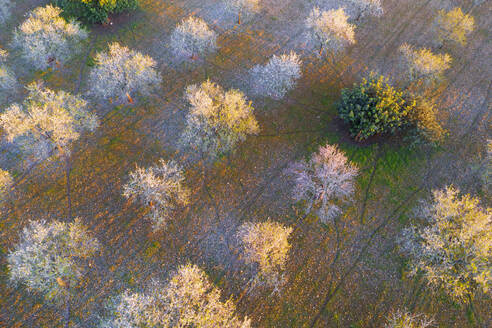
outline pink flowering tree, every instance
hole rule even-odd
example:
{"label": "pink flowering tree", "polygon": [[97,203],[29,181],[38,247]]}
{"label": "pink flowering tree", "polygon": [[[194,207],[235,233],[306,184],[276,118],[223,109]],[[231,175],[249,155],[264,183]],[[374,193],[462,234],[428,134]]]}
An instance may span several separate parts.
{"label": "pink flowering tree", "polygon": [[318,152],[313,155],[309,161],[302,161],[292,164],[287,171],[289,175],[293,176],[295,184],[293,192],[293,198],[297,201],[303,201],[305,204],[305,212],[308,214],[314,211],[323,223],[327,223],[331,221],[341,213],[341,204],[349,199],[354,192],[354,180],[358,173],[357,167],[348,161],[344,153],[335,146],[331,145],[327,145],[323,147],[320,147]]}

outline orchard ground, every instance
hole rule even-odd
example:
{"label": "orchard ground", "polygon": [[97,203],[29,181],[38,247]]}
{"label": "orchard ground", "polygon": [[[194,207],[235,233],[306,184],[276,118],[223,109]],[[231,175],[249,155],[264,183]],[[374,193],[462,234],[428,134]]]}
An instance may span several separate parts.
{"label": "orchard ground", "polygon": [[[100,128],[80,139],[73,150],[72,201],[74,215],[80,217],[104,246],[95,266],[84,278],[72,305],[74,322],[83,327],[93,327],[107,300],[127,288],[139,288],[154,278],[162,279],[180,264],[190,261],[201,266],[222,291],[224,297],[237,299],[240,314],[250,317],[255,327],[308,327],[317,313],[322,312],[316,327],[381,327],[390,310],[405,307],[412,311],[430,313],[444,327],[474,327],[474,319],[464,309],[442,295],[424,288],[422,280],[405,277],[403,262],[396,251],[395,238],[419,199],[428,196],[430,189],[453,183],[465,190],[472,190],[475,177],[470,161],[477,157],[478,141],[489,123],[492,74],[491,57],[492,4],[485,2],[478,5],[472,1],[394,0],[382,1],[386,13],[380,18],[364,18],[357,22],[356,43],[333,60],[316,58],[317,52],[307,48],[303,37],[304,19],[314,4],[304,0],[264,0],[262,12],[237,25],[234,17],[224,15],[219,0],[140,0],[140,8],[135,12],[113,17],[113,26],[91,26],[89,39],[81,54],[59,70],[44,72],[27,71],[13,52],[9,62],[23,86],[34,79],[43,79],[49,87],[84,94],[87,90],[87,79],[96,52],[107,50],[107,43],[115,41],[151,56],[157,61],[164,81],[159,92],[134,104],[119,106],[92,103],[92,108],[101,118]],[[354,143],[338,119],[335,105],[341,90],[371,71],[381,72],[397,82],[404,74],[398,67],[398,47],[405,42],[418,46],[434,46],[433,20],[439,8],[452,8],[456,4],[474,16],[476,27],[465,48],[450,45],[442,48],[454,58],[446,80],[432,92],[440,109],[439,117],[451,135],[439,149],[412,147],[402,136],[382,138],[362,144]],[[1,163],[14,174],[16,185],[13,197],[2,209],[0,249],[0,325],[7,327],[61,327],[60,310],[45,303],[42,298],[9,284],[5,255],[18,239],[18,233],[29,220],[66,217],[66,200],[63,167],[55,162],[25,163],[19,153],[9,145],[2,144]],[[201,82],[208,78],[226,88],[241,88],[252,101],[261,130],[258,136],[251,136],[230,155],[204,170],[204,164],[188,161],[187,155],[176,152],[176,143],[183,128],[188,106],[182,96],[187,85]],[[308,156],[326,143],[337,144],[360,169],[355,198],[335,224],[322,225],[293,204],[290,193],[291,183],[283,173],[289,163]],[[232,270],[227,260],[234,257],[226,242],[205,242],[211,233],[227,240],[231,229],[245,221],[264,221],[267,217],[293,227],[287,271],[288,283],[279,298],[267,291],[245,294],[244,287],[249,270]],[[182,159],[186,166],[186,183],[192,191],[191,203],[164,231],[154,232],[143,207],[122,197],[122,189],[135,165],[149,166],[161,159]],[[256,64],[265,64],[273,54],[279,55],[296,50],[304,62],[299,85],[280,102],[254,97],[248,91],[247,71]],[[218,33],[218,52],[186,63],[175,63],[166,47],[175,25],[191,14],[201,17]],[[14,29],[39,2],[26,0],[16,4],[13,17],[0,32],[0,46],[7,49]],[[487,310],[492,304],[490,300],[477,298],[475,307],[485,319],[492,320]],[[217,253],[229,255],[218,259],[210,255]],[[333,289],[326,307],[320,307]]]}

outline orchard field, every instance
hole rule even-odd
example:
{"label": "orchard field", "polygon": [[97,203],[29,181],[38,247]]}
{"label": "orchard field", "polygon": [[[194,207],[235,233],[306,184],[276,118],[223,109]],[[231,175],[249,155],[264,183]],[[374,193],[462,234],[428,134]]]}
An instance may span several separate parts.
{"label": "orchard field", "polygon": [[[0,88],[0,113],[6,113],[13,102],[21,104],[30,91],[23,87],[37,80],[53,91],[63,90],[87,100],[87,111],[98,116],[98,127],[81,132],[65,154],[53,146],[42,156],[24,151],[27,147],[11,140],[1,117],[0,168],[10,174],[12,182],[1,190],[0,253],[0,327],[422,327],[492,327],[492,284],[491,149],[492,53],[492,2],[487,0],[381,0],[382,13],[348,17],[355,28],[354,40],[337,50],[322,49],[309,38],[305,21],[314,7],[329,10],[345,6],[351,15],[349,0],[260,0],[257,12],[239,16],[226,8],[223,0],[139,0],[136,9],[113,15],[105,23],[82,23],[88,35],[80,41],[81,48],[63,62],[44,68],[33,67],[13,44],[14,33],[34,8],[50,3],[42,0],[13,0],[8,17],[0,25],[0,48],[9,51],[4,62],[17,81],[6,91]],[[461,275],[463,285],[471,279],[474,292],[463,299],[453,297],[422,269],[412,276],[412,263],[401,242],[406,227],[419,224],[415,209],[449,185],[474,199],[485,219],[480,231],[481,244],[472,244],[483,252],[480,263],[473,262],[465,268],[483,273],[480,279]],[[378,134],[362,140],[351,135],[338,110],[343,91],[372,74],[384,75],[394,87],[421,95],[433,103],[445,137],[434,143],[412,138],[406,130]],[[214,323],[212,313],[200,323],[122,325],[106,319],[119,313],[110,310],[110,303],[125,291],[154,294],[181,266],[191,264],[200,268],[220,292],[220,302],[231,301],[233,314],[244,326]],[[77,217],[100,247],[87,261],[76,282],[67,287],[61,278],[52,288],[64,290],[62,300],[11,278],[13,270],[10,254],[16,250],[23,229],[32,221],[71,222]],[[239,89],[252,107],[258,130],[235,143],[233,149],[208,160],[193,141],[190,147],[181,146],[191,107],[189,85],[200,85],[208,79],[226,90]],[[337,214],[325,220],[315,202],[327,195],[326,189],[315,197],[312,211],[308,199],[295,198],[295,163],[309,165],[311,157],[326,145],[334,145],[358,171],[353,178],[350,196],[337,202]],[[152,92],[126,92],[125,97],[97,97],[92,74],[99,65],[97,54],[106,52],[113,41],[152,58],[160,78]],[[126,195],[131,173],[158,164],[160,160],[179,164],[187,199],[173,208],[163,227],[156,226],[148,217],[154,215],[155,201]],[[276,222],[288,232],[288,251],[283,262],[276,267],[276,284],[258,283],[261,266],[248,258],[248,246],[241,247],[237,232],[248,223]],[[265,65],[271,57],[295,52],[301,65],[296,83],[281,97],[266,96],[258,91],[262,82],[249,72],[257,65]],[[449,55],[452,60],[440,79],[429,84],[409,84],[400,46],[405,43]],[[191,15],[202,19],[216,35],[216,48],[202,54],[191,54],[178,61],[172,37],[177,25]],[[474,19],[473,29],[466,34],[466,43],[440,42],[435,21],[441,11],[447,12],[457,7]],[[388,322],[399,310],[414,316],[415,325],[390,326]],[[110,90],[112,76],[98,88]],[[432,321],[432,325],[416,324],[424,317]],[[270,240],[281,235],[280,230],[271,232]]]}

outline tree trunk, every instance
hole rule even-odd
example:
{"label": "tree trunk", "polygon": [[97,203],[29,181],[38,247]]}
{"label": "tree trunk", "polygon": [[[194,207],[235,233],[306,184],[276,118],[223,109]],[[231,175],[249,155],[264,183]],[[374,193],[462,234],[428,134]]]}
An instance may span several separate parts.
{"label": "tree trunk", "polygon": [[241,23],[241,12],[239,12],[238,15],[238,25],[242,24]]}
{"label": "tree trunk", "polygon": [[71,220],[72,218],[72,213],[71,194],[70,179],[71,165],[69,156],[66,156],[65,158],[66,180],[66,189],[68,205],[68,219]]}
{"label": "tree trunk", "polygon": [[321,58],[323,49],[323,44],[321,43],[319,51],[319,55]]}

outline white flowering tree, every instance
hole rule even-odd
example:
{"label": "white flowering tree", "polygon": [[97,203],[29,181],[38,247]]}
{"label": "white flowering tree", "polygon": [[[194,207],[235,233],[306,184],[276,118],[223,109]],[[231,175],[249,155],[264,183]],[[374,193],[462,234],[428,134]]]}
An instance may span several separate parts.
{"label": "white flowering tree", "polygon": [[454,42],[462,46],[466,45],[468,35],[474,30],[475,24],[473,16],[471,16],[462,12],[461,8],[457,7],[449,11],[440,10],[437,17],[435,27],[438,35],[438,39],[441,45],[446,41]]}
{"label": "white flowering tree", "polygon": [[248,135],[257,134],[259,130],[258,124],[253,113],[253,108],[251,104],[245,97],[242,92],[233,89],[226,91],[218,85],[208,80],[199,85],[194,85],[188,86],[185,93],[185,97],[188,101],[190,105],[190,111],[187,116],[185,129],[179,140],[179,145],[181,149],[192,149],[205,159],[212,161],[218,157],[231,151],[238,142],[245,140]]}
{"label": "white flowering tree", "polygon": [[355,10],[355,20],[357,21],[364,16],[369,15],[378,17],[383,15],[384,11],[380,0],[346,0]]}
{"label": "white flowering tree", "polygon": [[280,56],[273,56],[265,66],[257,65],[252,68],[250,74],[251,84],[255,93],[261,95],[267,96],[278,100],[283,98],[287,92],[294,88],[295,88],[297,80],[301,77],[301,67],[302,63],[299,57],[296,53],[292,52],[289,54],[284,54]]}
{"label": "white flowering tree", "polygon": [[198,55],[203,55],[215,51],[216,47],[216,33],[212,30],[211,30],[203,19],[191,16],[181,21],[172,34],[170,43],[174,56],[181,59],[188,59],[186,58],[196,59]]}
{"label": "white flowering tree", "polygon": [[7,199],[14,181],[12,177],[9,172],[2,169],[0,169],[0,203]]}
{"label": "white flowering tree", "polygon": [[158,88],[162,80],[161,74],[156,69],[156,63],[151,57],[147,56],[123,46],[116,42],[109,44],[109,52],[100,52],[96,54],[95,60],[96,64],[90,73],[89,80],[90,89],[89,95],[93,96],[100,101],[106,100],[112,103],[133,103],[135,95],[149,96],[154,91]]}
{"label": "white flowering tree", "polygon": [[407,43],[403,43],[399,48],[405,69],[408,70],[410,81],[422,81],[426,83],[442,79],[445,70],[450,69],[451,57],[447,54],[435,54],[430,50],[426,48],[420,48],[416,49]]}
{"label": "white flowering tree", "polygon": [[286,227],[277,222],[268,220],[260,223],[254,223],[248,222],[243,224],[239,229],[236,235],[239,242],[244,259],[246,263],[255,266],[257,273],[253,281],[252,286],[266,285],[269,288],[274,288],[274,292],[278,292],[285,283],[284,273],[289,251],[291,247],[288,238],[293,229],[290,227]]}
{"label": "white flowering tree", "polygon": [[120,296],[111,312],[112,316],[101,324],[100,328],[164,327],[209,327],[250,328],[250,319],[240,320],[235,314],[235,306],[231,299],[222,303],[220,292],[209,280],[205,272],[195,265],[188,264],[179,267],[176,272],[171,275],[167,284],[154,283],[146,293],[131,293],[127,291]]}
{"label": "white flowering tree", "polygon": [[70,156],[72,143],[77,140],[84,131],[93,131],[98,125],[98,117],[88,111],[86,101],[79,97],[63,91],[56,92],[44,87],[40,82],[27,85],[28,95],[22,104],[13,104],[0,115],[0,127],[2,127],[9,142],[17,142],[24,147],[25,151],[32,154],[38,159],[42,159],[54,156],[64,160],[66,168],[66,182],[68,206],[68,218],[72,217],[70,185],[70,173],[71,169]]}
{"label": "white flowering tree", "polygon": [[149,216],[154,225],[154,229],[163,228],[171,217],[172,211],[187,204],[189,200],[189,191],[183,184],[185,178],[181,168],[173,161],[167,162],[161,159],[157,165],[145,169],[137,167],[135,171],[131,172],[129,181],[124,187],[123,195],[128,198],[134,197],[143,204],[150,206],[151,210]]}
{"label": "white flowering tree", "polygon": [[250,16],[259,12],[260,8],[260,0],[224,0],[226,8],[231,12],[238,15],[238,24],[241,24],[241,17]]}
{"label": "white flowering tree", "polygon": [[293,192],[293,196],[296,201],[304,201],[306,206],[305,211],[308,214],[315,210],[319,218],[323,223],[327,223],[331,221],[340,214],[341,210],[340,205],[351,197],[354,191],[354,180],[358,173],[357,167],[348,161],[344,153],[335,146],[331,145],[327,145],[323,147],[320,147],[318,152],[312,155],[312,158],[308,161],[301,161],[293,164],[288,168],[286,173],[294,177],[295,184]]}
{"label": "white flowering tree", "polygon": [[426,328],[434,326],[434,321],[426,316],[422,314],[414,314],[404,311],[398,310],[393,312],[389,315],[386,323],[384,328]]}
{"label": "white flowering tree", "polygon": [[421,272],[430,286],[444,290],[453,299],[466,303],[472,299],[476,292],[489,293],[492,285],[492,212],[490,208],[484,209],[479,206],[479,200],[468,195],[459,196],[459,190],[449,187],[443,190],[434,191],[432,201],[423,203],[418,209],[416,219],[423,222],[422,226],[412,226],[403,230],[402,235],[399,240],[401,251],[410,258],[410,273],[414,275]]}
{"label": "white flowering tree", "polygon": [[0,25],[4,24],[10,17],[11,13],[12,6],[12,2],[9,0],[0,0]]}
{"label": "white flowering tree", "polygon": [[321,56],[325,49],[329,49],[333,52],[338,52],[346,46],[355,43],[355,25],[348,23],[348,17],[343,8],[335,10],[322,11],[315,6],[306,20],[306,26],[308,30],[308,39],[319,44],[319,55]]}
{"label": "white flowering tree", "polygon": [[28,290],[38,292],[43,295],[45,299],[59,305],[65,303],[65,321],[67,327],[70,320],[70,297],[84,275],[91,259],[96,255],[100,247],[99,241],[92,237],[80,220],[76,219],[72,222],[53,221],[49,223],[45,221],[32,221],[23,229],[18,244],[9,252],[7,259],[11,282],[24,284]]}
{"label": "white flowering tree", "polygon": [[9,69],[5,63],[7,58],[8,54],[4,49],[0,49],[0,101],[6,101],[7,97],[7,94],[11,93],[17,86],[17,81],[14,75],[10,69]]}
{"label": "white flowering tree", "polygon": [[15,48],[19,49],[23,58],[37,69],[45,70],[49,67],[54,67],[64,63],[76,52],[80,49],[80,42],[87,38],[88,34],[77,22],[73,21],[68,22],[60,16],[62,9],[48,5],[45,7],[38,7],[28,14],[27,20],[22,23],[19,28],[15,31],[12,43]]}

